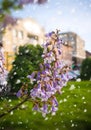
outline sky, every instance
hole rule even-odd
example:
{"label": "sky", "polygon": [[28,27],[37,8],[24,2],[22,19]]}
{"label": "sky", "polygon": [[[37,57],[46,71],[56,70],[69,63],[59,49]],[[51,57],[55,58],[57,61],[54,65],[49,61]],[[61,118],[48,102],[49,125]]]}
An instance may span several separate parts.
{"label": "sky", "polygon": [[28,5],[24,5],[22,10],[12,11],[12,15],[15,17],[24,18],[31,17],[29,18],[34,18],[40,25],[44,27],[45,31],[48,32],[52,31],[56,29],[60,29],[62,33],[63,32],[66,32],[71,31],[77,33],[85,42],[85,50],[87,50],[91,52],[91,0],[48,0],[48,2],[47,3],[42,5],[34,4]]}

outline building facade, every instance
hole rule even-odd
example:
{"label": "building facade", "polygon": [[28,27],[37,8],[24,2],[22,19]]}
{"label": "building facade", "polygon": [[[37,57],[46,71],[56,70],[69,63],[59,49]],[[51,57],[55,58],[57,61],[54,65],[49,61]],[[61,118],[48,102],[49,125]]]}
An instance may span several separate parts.
{"label": "building facade", "polygon": [[64,43],[62,46],[62,50],[61,59],[63,59],[65,63],[71,65],[72,63],[72,47],[71,46]]}
{"label": "building facade", "polygon": [[[85,60],[86,56],[85,49],[85,44],[84,40],[79,37],[81,36],[79,36],[75,33],[71,32],[68,32],[64,33],[60,33],[60,36],[63,40],[66,46],[67,45],[72,47],[72,49],[71,50],[66,50],[64,51],[68,51],[69,53],[70,54],[72,55],[72,62],[74,62],[76,64],[81,64],[84,58]],[[72,51],[70,52],[69,51]]]}
{"label": "building facade", "polygon": [[91,52],[87,51],[86,52],[86,58],[91,58]]}
{"label": "building facade", "polygon": [[44,34],[45,34],[44,30],[35,20],[30,18],[22,19],[16,19],[16,20],[10,17],[6,18],[6,19],[4,23],[4,32],[2,36],[2,40],[5,52],[6,62],[6,67],[9,71],[11,68],[12,64],[15,54],[18,50],[19,46],[22,46],[26,44],[34,44],[32,45],[41,44],[39,45],[43,44],[44,40]]}
{"label": "building facade", "polygon": [[[15,54],[18,50],[19,46],[22,46],[28,43],[28,44],[32,44],[34,45],[38,44],[42,45],[45,40],[45,32],[43,28],[33,19],[29,18],[23,19],[13,19],[12,17],[8,16],[7,16],[4,21],[4,31],[3,35],[0,35],[0,39],[3,43],[4,48],[5,52],[6,62],[6,67],[9,71],[11,69],[13,60],[14,60]],[[83,41],[76,33],[70,32],[66,32],[64,33],[60,33],[60,38],[62,38],[63,42],[62,48],[62,52],[61,59],[62,59],[67,63],[72,64],[74,62],[76,64],[81,64],[82,60],[86,58],[86,53],[84,49],[85,45],[84,39]]]}

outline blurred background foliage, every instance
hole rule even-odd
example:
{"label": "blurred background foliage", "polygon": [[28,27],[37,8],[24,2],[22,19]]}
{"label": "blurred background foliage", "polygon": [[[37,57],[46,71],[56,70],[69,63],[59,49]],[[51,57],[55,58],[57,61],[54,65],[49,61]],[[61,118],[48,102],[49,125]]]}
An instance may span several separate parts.
{"label": "blurred background foliage", "polygon": [[28,84],[30,89],[31,89],[33,85],[30,85],[30,80],[26,77],[34,71],[38,71],[39,69],[39,65],[42,61],[43,60],[41,56],[43,52],[43,48],[39,45],[36,46],[29,44],[26,45],[22,46],[19,47],[19,51],[17,55],[16,53],[15,59],[13,63],[13,66],[9,74],[9,78],[8,80],[11,87],[12,85],[11,90],[11,91],[16,92],[18,91],[23,84]]}
{"label": "blurred background foliage", "polygon": [[2,21],[5,15],[10,14],[12,10],[21,9],[23,8],[23,5],[30,4],[35,4],[33,3],[39,4],[43,4],[47,2],[47,0],[37,0],[35,3],[35,0],[0,0],[0,21]]}
{"label": "blurred background foliage", "polygon": [[81,65],[81,73],[80,71],[81,75],[81,79],[84,80],[91,80],[91,58],[89,58],[91,57],[87,58],[84,60],[83,61]]}

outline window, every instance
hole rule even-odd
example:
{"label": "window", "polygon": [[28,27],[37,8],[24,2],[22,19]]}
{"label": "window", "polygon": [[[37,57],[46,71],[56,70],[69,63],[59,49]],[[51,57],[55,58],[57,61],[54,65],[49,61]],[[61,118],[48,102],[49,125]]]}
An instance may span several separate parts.
{"label": "window", "polygon": [[39,36],[33,35],[28,34],[29,42],[32,43],[37,44],[38,42],[38,37]]}
{"label": "window", "polygon": [[23,31],[19,31],[18,33],[18,37],[19,39],[23,39]]}
{"label": "window", "polygon": [[13,31],[13,35],[14,37],[18,37],[19,39],[23,39],[23,31],[19,31],[14,29]]}
{"label": "window", "polygon": [[17,37],[17,30],[14,29],[13,32],[13,36],[16,37]]}
{"label": "window", "polygon": [[17,46],[15,45],[13,45],[12,48],[14,52],[17,52]]}

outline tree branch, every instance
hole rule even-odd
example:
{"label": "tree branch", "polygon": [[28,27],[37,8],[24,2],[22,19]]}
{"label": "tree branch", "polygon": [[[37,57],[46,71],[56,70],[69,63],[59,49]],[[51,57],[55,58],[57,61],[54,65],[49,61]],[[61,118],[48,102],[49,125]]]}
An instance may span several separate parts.
{"label": "tree branch", "polygon": [[29,96],[24,99],[24,100],[13,107],[5,112],[4,111],[1,115],[0,113],[0,118],[1,118],[6,115],[7,115],[12,111],[17,109],[18,107],[19,109],[19,105],[20,106],[24,103],[29,99],[32,97]]}

